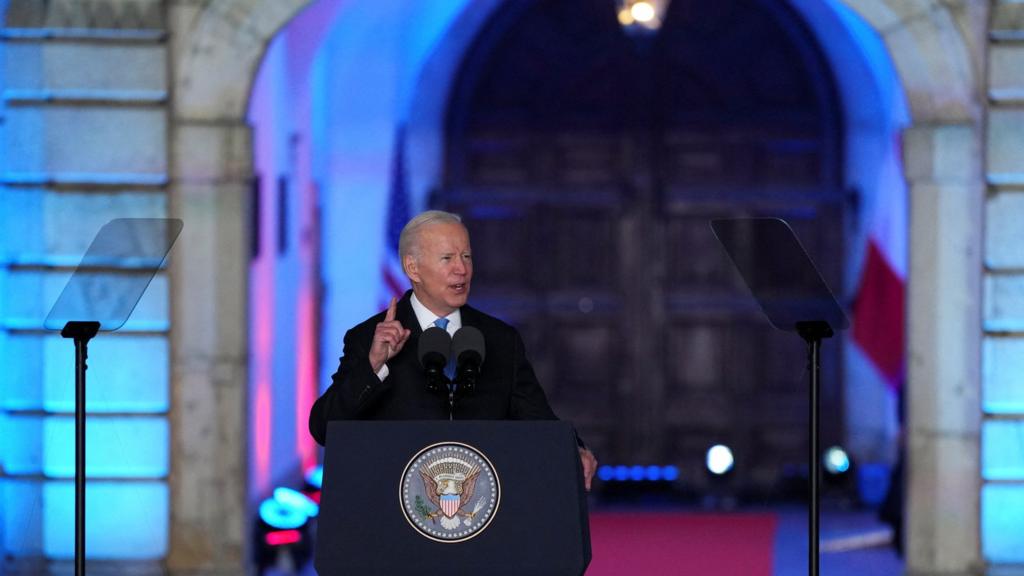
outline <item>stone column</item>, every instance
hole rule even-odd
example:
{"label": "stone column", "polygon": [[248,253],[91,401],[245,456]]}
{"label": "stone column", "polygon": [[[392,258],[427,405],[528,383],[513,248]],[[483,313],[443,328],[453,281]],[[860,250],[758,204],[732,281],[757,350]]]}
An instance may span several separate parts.
{"label": "stone column", "polygon": [[908,575],[965,575],[982,573],[979,551],[979,467],[982,229],[981,129],[974,123],[915,126],[904,135],[905,155],[911,202],[909,279],[908,284],[908,404],[906,501],[907,567]]}
{"label": "stone column", "polygon": [[170,67],[173,84],[170,127],[170,214],[186,221],[172,270],[171,311],[174,328],[172,336],[172,435],[170,547],[166,563],[171,574],[241,574],[250,563],[249,542],[254,511],[248,503],[248,287],[252,153],[250,131],[245,121],[246,107],[256,69],[272,36],[311,0],[165,0],[171,39]]}
{"label": "stone column", "polygon": [[213,122],[177,117],[173,120],[172,151],[171,214],[185,222],[172,272],[171,309],[175,329],[172,335],[172,410],[171,523],[168,568],[174,573],[237,574],[246,563],[250,521],[247,503],[247,302],[249,243],[247,218],[251,174],[249,129],[240,122]]}

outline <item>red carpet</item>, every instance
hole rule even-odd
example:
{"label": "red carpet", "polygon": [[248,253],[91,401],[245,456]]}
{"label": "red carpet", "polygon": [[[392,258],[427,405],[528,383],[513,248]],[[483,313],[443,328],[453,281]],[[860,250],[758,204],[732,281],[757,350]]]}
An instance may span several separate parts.
{"label": "red carpet", "polygon": [[776,517],[768,514],[637,513],[593,513],[590,518],[593,558],[586,576],[661,575],[723,576],[772,576],[773,557]]}

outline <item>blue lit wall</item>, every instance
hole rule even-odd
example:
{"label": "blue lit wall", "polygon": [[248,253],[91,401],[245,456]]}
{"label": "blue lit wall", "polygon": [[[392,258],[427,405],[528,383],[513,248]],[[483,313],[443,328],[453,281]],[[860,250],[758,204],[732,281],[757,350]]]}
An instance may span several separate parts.
{"label": "blue lit wall", "polygon": [[[1021,304],[1019,272],[1024,261],[1019,244],[1011,244],[1014,237],[1010,235],[992,235],[986,250],[986,264],[989,271],[986,281],[985,332],[982,351],[982,402],[981,459],[982,473],[981,510],[982,552],[987,561],[994,564],[1024,564],[1024,532],[1021,528],[1024,517],[1024,389],[1021,376],[1024,372],[1024,340],[1021,329],[1024,324],[1024,308]],[[1004,240],[1002,244],[991,243],[992,238]]]}
{"label": "blue lit wall", "polygon": [[[0,382],[0,554],[5,560],[26,558],[67,559],[73,557],[74,391],[74,344],[42,328],[44,318],[95,234],[105,222],[116,217],[158,217],[166,215],[166,194],[159,184],[167,177],[163,109],[149,105],[109,106],[109,102],[136,88],[162,91],[165,86],[122,85],[120,80],[143,82],[144,74],[102,77],[61,73],[75,53],[75,38],[60,43],[20,36],[6,27],[0,42],[0,231],[0,362],[4,367]],[[90,345],[87,398],[87,447],[88,558],[158,560],[166,554],[168,538],[169,410],[168,282],[165,274],[158,274],[127,324],[115,334],[100,334]],[[115,38],[110,44],[88,41],[98,61],[129,58]],[[68,146],[64,143],[86,141],[90,146]],[[0,0],[0,17],[9,3]],[[158,46],[152,56],[162,63]],[[64,93],[73,89],[77,101]]]}
{"label": "blue lit wall", "polygon": [[[7,483],[5,479],[0,478],[0,554],[6,549],[8,519],[11,515],[6,506],[7,499],[5,495]],[[5,93],[5,69],[6,55],[4,43],[0,43],[0,94]],[[0,440],[0,472],[5,474],[7,442]],[[6,331],[0,331],[0,359],[6,358]],[[0,28],[5,27],[7,0],[0,0]],[[4,410],[0,409],[0,433],[4,433],[6,426],[6,418]],[[6,273],[0,268],[0,294],[4,293],[5,289]],[[4,381],[0,380],[0,402],[6,395]],[[0,121],[5,117],[4,100],[0,97]],[[0,201],[0,219],[5,219],[4,204]],[[2,130],[0,128],[0,149],[4,148]],[[4,300],[0,297],[0,314],[2,314]],[[7,250],[0,244],[0,256]],[[0,194],[4,190],[0,188]],[[4,240],[0,239],[1,244]]]}
{"label": "blue lit wall", "polygon": [[[312,442],[305,428],[309,405],[337,367],[343,330],[370,315],[379,304],[385,217],[397,126],[407,122],[414,95],[445,93],[435,84],[423,89],[420,80],[426,59],[431,56],[452,20],[462,11],[463,2],[348,1],[322,0],[303,11],[274,38],[264,56],[249,102],[248,119],[253,128],[255,171],[259,178],[259,251],[250,268],[250,499],[251,503],[266,496],[272,487],[296,476],[300,466],[308,465]],[[422,207],[422,198],[437,176],[438,168],[422,161],[424,144],[409,144],[405,152],[414,159],[409,191],[414,207]],[[444,107],[436,106],[433,114],[419,114],[415,123],[416,134],[432,133],[439,142]],[[322,331],[309,339],[309,323],[302,324],[307,304],[322,312]],[[323,210],[318,248],[310,244],[316,210]],[[315,356],[318,362],[309,376],[313,392],[306,392],[304,362]],[[322,276],[326,289],[321,303],[313,300],[310,289]],[[284,206],[278,196],[283,185],[286,189]],[[284,250],[279,250],[282,230],[286,234]]]}
{"label": "blue lit wall", "polygon": [[[23,266],[51,266],[48,254],[35,253],[17,244],[16,236],[4,235],[3,265],[0,271],[3,311],[0,338],[0,362],[7,366],[0,387],[0,508],[4,552],[16,557],[42,554],[50,558],[72,557],[74,447],[74,354],[72,342],[41,330],[42,320],[67,276],[67,272],[26,270]],[[166,415],[169,401],[167,322],[167,281],[162,276],[154,282],[132,319],[118,334],[100,334],[90,345],[87,399],[87,462],[89,517],[87,532],[89,558],[160,559],[166,551],[168,500],[166,481],[169,470],[169,433]],[[32,194],[18,193],[0,196],[0,227],[14,219],[45,218],[30,202],[18,201]],[[73,232],[88,241],[94,231],[84,227]]]}

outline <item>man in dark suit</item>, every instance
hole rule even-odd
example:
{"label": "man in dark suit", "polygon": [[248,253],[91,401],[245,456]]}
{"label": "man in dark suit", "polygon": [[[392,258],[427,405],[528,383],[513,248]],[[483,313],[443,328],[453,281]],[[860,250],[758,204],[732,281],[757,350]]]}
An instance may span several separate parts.
{"label": "man in dark suit", "polygon": [[[463,326],[472,326],[480,330],[486,341],[487,352],[473,393],[460,398],[451,416],[457,419],[556,419],[525,354],[523,342],[516,328],[466,305],[472,278],[472,259],[468,232],[457,215],[439,211],[427,211],[412,219],[402,231],[399,244],[400,260],[413,288],[399,300],[392,299],[388,309],[349,330],[344,339],[343,355],[330,387],[315,403],[310,414],[310,432],[320,445],[325,443],[327,421],[339,419],[448,419],[449,407],[443,395],[428,391],[426,377],[416,354],[419,335],[430,326],[440,325],[452,335]],[[593,453],[581,445],[580,454],[587,490],[597,466]]]}

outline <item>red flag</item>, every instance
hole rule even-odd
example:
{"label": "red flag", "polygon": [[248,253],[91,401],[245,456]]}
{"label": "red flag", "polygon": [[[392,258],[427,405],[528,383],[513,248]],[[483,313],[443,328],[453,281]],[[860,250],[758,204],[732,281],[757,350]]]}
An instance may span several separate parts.
{"label": "red flag", "polygon": [[905,287],[907,252],[906,240],[907,188],[903,177],[901,137],[896,134],[880,170],[878,184],[869,218],[866,251],[858,291],[854,305],[853,340],[871,361],[888,384],[897,390],[902,384],[905,367]]}

